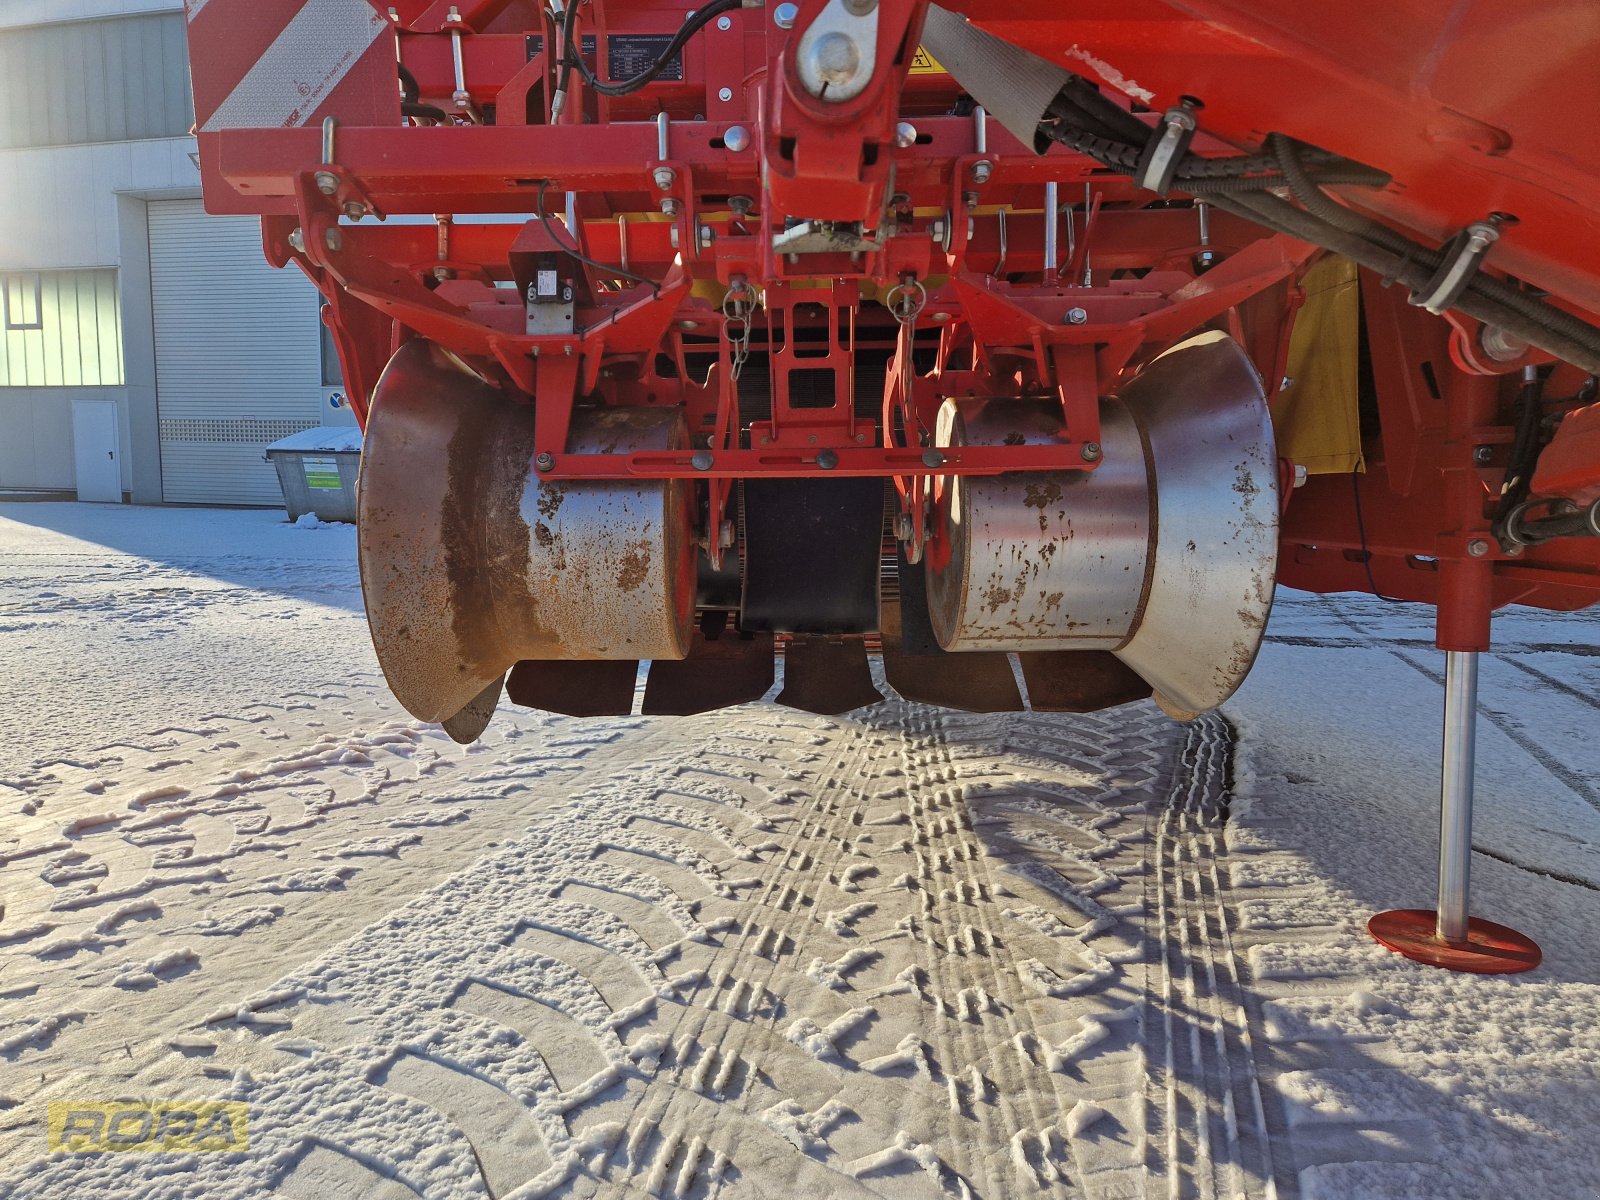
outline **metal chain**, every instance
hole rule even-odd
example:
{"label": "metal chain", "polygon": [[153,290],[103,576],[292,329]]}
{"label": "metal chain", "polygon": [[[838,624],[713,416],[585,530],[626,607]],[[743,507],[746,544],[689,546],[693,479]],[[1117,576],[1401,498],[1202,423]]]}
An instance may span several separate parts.
{"label": "metal chain", "polygon": [[899,353],[902,364],[900,375],[901,396],[900,403],[908,440],[915,439],[921,431],[912,429],[911,425],[915,412],[912,393],[912,354],[916,319],[925,308],[927,299],[926,288],[913,276],[907,275],[885,295],[884,301],[899,325]]}
{"label": "metal chain", "polygon": [[735,384],[739,381],[743,367],[748,357],[751,334],[751,319],[756,303],[756,298],[747,284],[737,283],[725,294],[722,304],[723,320],[723,332],[729,343],[731,358],[731,377]]}

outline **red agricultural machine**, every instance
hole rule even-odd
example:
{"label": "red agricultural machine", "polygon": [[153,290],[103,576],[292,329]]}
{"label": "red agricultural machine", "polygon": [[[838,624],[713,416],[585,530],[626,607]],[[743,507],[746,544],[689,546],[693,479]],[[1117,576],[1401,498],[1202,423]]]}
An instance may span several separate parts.
{"label": "red agricultural machine", "polygon": [[[1217,707],[1251,669],[1276,586],[1367,592],[1437,605],[1439,646],[1450,652],[1446,817],[1469,800],[1475,664],[1499,605],[1575,609],[1600,599],[1600,216],[1600,9],[1588,0],[1325,5],[1292,0],[797,0],[550,0],[187,0],[205,198],[211,211],[261,215],[266,255],[316,283],[364,434],[359,553],[372,636],[387,680],[408,711],[472,740],[500,698],[571,715],[628,713],[646,660],[645,713],[694,713],[761,697],[782,654],[785,704],[837,713],[876,699],[868,653],[904,697],[964,710],[1091,710],[1150,696],[1179,718]],[[1446,841],[1447,902],[1420,950],[1520,963],[1467,918],[1459,830]]]}

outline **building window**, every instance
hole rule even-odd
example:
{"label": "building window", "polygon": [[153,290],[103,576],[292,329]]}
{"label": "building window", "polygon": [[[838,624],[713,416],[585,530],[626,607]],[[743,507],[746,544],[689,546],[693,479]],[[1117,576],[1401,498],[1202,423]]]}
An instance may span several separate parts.
{"label": "building window", "polygon": [[0,291],[3,295],[4,324],[6,331],[42,329],[40,317],[42,286],[40,273],[18,273],[7,276]]}
{"label": "building window", "polygon": [[0,294],[3,298],[3,329],[0,333],[0,387],[81,387],[122,386],[124,378],[117,277],[115,269],[0,272]]}
{"label": "building window", "polygon": [[[173,11],[0,29],[0,149],[184,137],[194,121],[183,12]],[[72,6],[47,4],[31,6],[42,14]]]}

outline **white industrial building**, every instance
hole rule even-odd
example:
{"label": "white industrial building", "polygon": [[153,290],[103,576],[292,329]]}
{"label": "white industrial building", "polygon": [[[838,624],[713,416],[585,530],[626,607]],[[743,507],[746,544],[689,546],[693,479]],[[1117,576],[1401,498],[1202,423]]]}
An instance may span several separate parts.
{"label": "white industrial building", "polygon": [[319,295],[299,271],[266,266],[256,218],[207,216],[201,205],[182,6],[172,0],[39,0],[0,5],[0,406],[0,494],[40,493],[139,503],[280,504],[277,481],[261,450],[277,438],[314,426],[354,423],[339,391],[338,366],[319,321]]}

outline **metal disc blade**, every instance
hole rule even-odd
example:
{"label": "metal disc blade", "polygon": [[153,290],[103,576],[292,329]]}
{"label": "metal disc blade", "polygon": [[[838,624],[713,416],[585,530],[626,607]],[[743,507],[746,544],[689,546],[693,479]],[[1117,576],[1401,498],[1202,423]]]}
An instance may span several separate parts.
{"label": "metal disc blade", "polygon": [[742,634],[729,629],[713,640],[696,631],[689,655],[681,660],[656,660],[651,662],[641,711],[645,715],[689,715],[760,700],[771,687],[775,677],[773,637],[769,634]]}
{"label": "metal disc blade", "polygon": [[1008,654],[1000,652],[947,653],[936,649],[930,653],[907,653],[902,631],[901,602],[885,600],[882,606],[882,656],[887,682],[907,700],[970,712],[1021,712],[1023,704]]}
{"label": "metal disc blade", "polygon": [[487,727],[496,710],[502,690],[503,678],[498,678],[454,715],[441,723],[447,734],[457,743],[466,744],[476,741]]}
{"label": "metal disc blade", "polygon": [[1147,698],[1153,692],[1150,685],[1109,651],[1042,651],[1022,653],[1018,656],[1028,693],[1028,706],[1032,711],[1087,713]]}
{"label": "metal disc blade", "polygon": [[571,661],[522,660],[512,669],[507,682],[507,694],[514,703],[546,711],[577,717],[630,715],[632,709],[639,663],[631,660]]}
{"label": "metal disc blade", "polygon": [[836,715],[879,702],[884,698],[873,684],[864,642],[855,639],[832,641],[819,637],[798,637],[787,644],[784,660],[784,687],[776,698],[778,704],[821,715]]}

